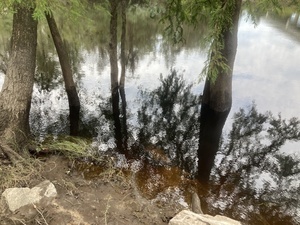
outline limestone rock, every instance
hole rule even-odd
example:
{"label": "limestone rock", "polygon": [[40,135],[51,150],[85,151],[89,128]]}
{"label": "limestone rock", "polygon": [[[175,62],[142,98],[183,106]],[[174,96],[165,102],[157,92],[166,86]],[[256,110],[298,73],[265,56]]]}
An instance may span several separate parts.
{"label": "limestone rock", "polygon": [[5,190],[2,194],[2,201],[7,207],[11,212],[16,214],[18,213],[24,215],[22,216],[31,217],[36,212],[35,207],[45,208],[57,195],[57,192],[55,186],[48,179],[38,185],[32,188],[33,189],[27,188],[9,188]]}
{"label": "limestone rock", "polygon": [[170,220],[169,225],[241,225],[241,223],[237,221],[224,216],[216,215],[218,216],[212,216],[205,214],[197,214],[191,211],[187,210],[183,210]]}

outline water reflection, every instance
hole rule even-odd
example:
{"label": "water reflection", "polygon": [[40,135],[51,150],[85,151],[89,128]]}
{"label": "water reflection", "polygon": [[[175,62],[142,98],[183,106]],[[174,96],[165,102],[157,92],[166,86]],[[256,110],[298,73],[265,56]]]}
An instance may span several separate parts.
{"label": "water reflection", "polygon": [[[300,126],[300,122],[297,118],[292,118],[288,120],[284,119],[280,116],[273,116],[270,112],[262,113],[258,112],[254,104],[248,109],[242,109],[234,115],[234,121],[228,137],[224,139],[213,174],[213,182],[207,202],[219,209],[224,207],[224,212],[229,213],[233,217],[241,216],[239,210],[245,211],[244,216],[241,218],[251,224],[261,224],[266,221],[271,224],[280,224],[280,221],[285,224],[293,224],[295,218],[299,219],[299,211],[298,211],[300,187],[300,171],[299,156],[293,155],[293,156],[280,152],[281,147],[288,141],[299,141],[300,135],[299,130]],[[249,194],[252,198],[248,198]]]}
{"label": "water reflection", "polygon": [[37,69],[38,73],[40,73],[35,76],[35,84],[40,91],[45,90],[49,92],[62,85],[63,81],[63,79],[61,75],[60,67],[59,63],[53,54],[49,54],[47,49],[45,49],[43,44],[43,47],[39,48],[37,52]]}
{"label": "water reflection", "polygon": [[223,214],[239,220],[246,224],[297,224],[300,218],[299,216],[300,170],[300,157],[295,155],[291,156],[279,151],[286,141],[299,141],[300,137],[300,122],[297,118],[292,118],[288,120],[284,119],[280,116],[274,116],[269,112],[262,113],[258,112],[255,105],[253,105],[246,109],[241,109],[234,115],[232,127],[228,137],[224,137],[213,172],[211,184],[204,187],[189,179],[190,174],[186,174],[177,168],[178,167],[145,164],[137,173],[136,177],[139,188],[148,198],[153,199],[157,197],[163,192],[175,186],[181,190],[181,194],[187,203],[189,203],[192,191],[196,189],[201,196],[204,212],[214,214]]}
{"label": "water reflection", "polygon": [[[147,199],[153,199],[157,197],[161,192],[165,191],[170,188],[178,188],[181,190],[188,191],[184,189],[186,189],[193,181],[186,179],[184,173],[178,167],[153,166],[149,164],[145,164],[137,173],[135,177],[136,177],[136,182],[140,190]],[[184,195],[188,195],[188,192],[183,194]]]}
{"label": "water reflection", "polygon": [[[212,214],[223,214],[241,221],[245,224],[299,224],[299,213],[300,173],[300,160],[299,156],[287,154],[279,151],[286,141],[300,141],[300,120],[295,118],[284,119],[280,116],[274,116],[269,112],[262,113],[257,111],[255,104],[247,108],[241,109],[234,115],[232,127],[228,136],[224,138],[217,157],[216,164],[213,170],[211,183],[204,186],[192,179],[192,174],[185,172],[174,164],[165,165],[165,152],[153,145],[145,150],[150,152],[139,161],[133,160],[125,161],[123,157],[114,152],[115,165],[126,170],[130,168],[137,186],[143,196],[156,202],[171,197],[180,201],[185,208],[190,204],[192,192],[197,191],[200,195],[204,212]],[[102,176],[103,167],[82,165],[79,170],[83,170],[88,179]]]}
{"label": "water reflection", "polygon": [[266,19],[262,18],[260,24],[255,28],[251,23],[247,23],[245,20],[241,20],[239,31],[239,45],[235,63],[233,85],[234,98],[233,103],[233,112],[237,111],[239,107],[244,107],[250,104],[254,99],[259,110],[266,111],[270,110],[275,114],[281,113],[283,117],[291,117],[298,116],[300,112],[298,101],[300,92],[300,83],[298,77],[300,70],[297,58],[300,53],[300,47],[298,43],[291,38],[284,26],[279,30],[270,23],[270,19]]}
{"label": "water reflection", "polygon": [[192,86],[185,83],[183,76],[178,74],[175,70],[172,70],[169,76],[165,78],[160,77],[161,85],[150,93],[145,91],[141,91],[141,106],[138,111],[138,122],[137,133],[139,144],[143,146],[147,151],[147,146],[153,144],[162,149],[163,153],[167,155],[176,165],[189,171],[195,171],[196,149],[198,140],[199,126],[198,121],[200,109],[200,100],[198,96],[193,94],[191,90]]}
{"label": "water reflection", "polygon": [[297,13],[293,13],[290,17],[287,22],[287,26],[288,25],[290,24],[296,26],[298,28],[300,27],[300,23],[299,14]]}

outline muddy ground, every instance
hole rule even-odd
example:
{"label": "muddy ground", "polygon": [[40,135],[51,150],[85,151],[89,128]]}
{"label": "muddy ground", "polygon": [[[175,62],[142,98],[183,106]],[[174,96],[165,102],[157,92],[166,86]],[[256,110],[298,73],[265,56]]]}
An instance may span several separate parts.
{"label": "muddy ground", "polygon": [[0,225],[23,224],[72,225],[138,225],[142,224],[153,225],[166,225],[171,218],[182,209],[190,207],[179,195],[174,194],[177,190],[170,188],[166,188],[164,192],[151,199],[142,193],[137,184],[135,173],[113,168],[97,169],[93,166],[89,167],[68,159],[62,156],[54,155],[43,159],[43,166],[41,170],[40,175],[33,179],[27,184],[32,187],[44,180],[50,180],[57,187],[58,196],[50,207],[43,209],[39,209],[38,215],[29,221],[29,220],[18,221],[14,220],[3,213],[0,217]]}

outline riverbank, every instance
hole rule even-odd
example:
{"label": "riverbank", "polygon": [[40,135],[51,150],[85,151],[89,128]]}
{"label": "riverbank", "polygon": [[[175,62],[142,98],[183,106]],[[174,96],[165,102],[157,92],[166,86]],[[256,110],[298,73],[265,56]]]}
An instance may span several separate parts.
{"label": "riverbank", "polygon": [[[46,209],[40,209],[40,214],[29,221],[20,221],[14,220],[13,216],[7,216],[2,212],[0,218],[1,224],[24,224],[28,225],[39,224],[49,225],[66,224],[74,224],[90,225],[105,224],[109,225],[128,224],[138,225],[143,224],[163,225],[167,224],[174,215],[186,207],[181,204],[174,197],[172,200],[172,193],[165,193],[165,198],[147,199],[140,194],[138,189],[135,184],[134,178],[130,173],[126,174],[121,170],[111,167],[99,172],[98,176],[91,179],[86,179],[83,171],[80,171],[76,162],[60,155],[52,155],[32,162],[36,169],[26,176],[22,175],[23,179],[15,186],[25,186],[32,187],[44,180],[50,180],[55,186],[59,195],[55,200],[53,205]],[[1,168],[2,173],[5,168]]]}

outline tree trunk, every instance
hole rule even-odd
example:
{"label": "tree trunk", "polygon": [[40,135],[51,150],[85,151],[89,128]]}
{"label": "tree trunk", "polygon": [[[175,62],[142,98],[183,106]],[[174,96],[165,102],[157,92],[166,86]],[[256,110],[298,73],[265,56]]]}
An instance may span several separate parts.
{"label": "tree trunk", "polygon": [[7,71],[0,96],[0,143],[2,151],[7,155],[15,158],[9,149],[24,145],[30,132],[29,121],[29,117],[31,102],[34,80],[36,61],[37,31],[37,22],[32,16],[34,9],[20,6],[16,6],[13,18],[13,25],[11,47]]}
{"label": "tree trunk", "polygon": [[218,75],[215,82],[213,84],[207,77],[205,84],[201,106],[200,127],[200,134],[198,154],[198,179],[202,182],[206,184],[209,180],[210,173],[214,163],[215,156],[218,150],[223,127],[230,111],[232,103],[232,74],[236,52],[237,46],[237,39],[238,25],[241,2],[241,0],[235,0],[235,7],[232,16],[232,27],[228,24],[227,28],[223,31],[222,35],[224,46],[221,50],[222,55],[225,59],[230,70],[226,72],[221,68],[219,68],[220,73]]}
{"label": "tree trunk", "polygon": [[126,46],[126,18],[127,0],[122,0],[121,4],[122,24],[121,44],[121,68],[120,87],[120,94],[122,102],[122,113],[123,115],[122,120],[123,128],[122,126],[123,136],[123,146],[125,151],[127,151],[127,142],[128,138],[127,129],[127,118],[126,107],[127,107],[125,90],[126,60],[126,52],[125,54]]}
{"label": "tree trunk", "polygon": [[118,150],[122,153],[124,153],[124,151],[122,143],[122,135],[120,118],[119,101],[119,89],[118,72],[118,68],[117,45],[117,35],[118,5],[118,0],[110,0],[111,12],[110,10],[111,15],[110,22],[110,38],[111,38],[109,46],[111,73],[111,87],[112,107],[114,123],[114,127],[116,143]]}
{"label": "tree trunk", "polygon": [[70,135],[74,136],[78,135],[79,125],[80,102],[79,99],[75,84],[73,79],[73,75],[69,56],[60,34],[53,15],[45,14],[48,24],[56,49],[59,59],[60,63],[65,84],[65,86],[68,98],[70,115],[69,117],[70,121]]}
{"label": "tree trunk", "polygon": [[121,3],[122,25],[121,42],[121,73],[120,84],[120,88],[124,89],[125,85],[125,81],[126,65],[126,55],[125,51],[126,47],[126,16],[127,0],[122,0]]}

